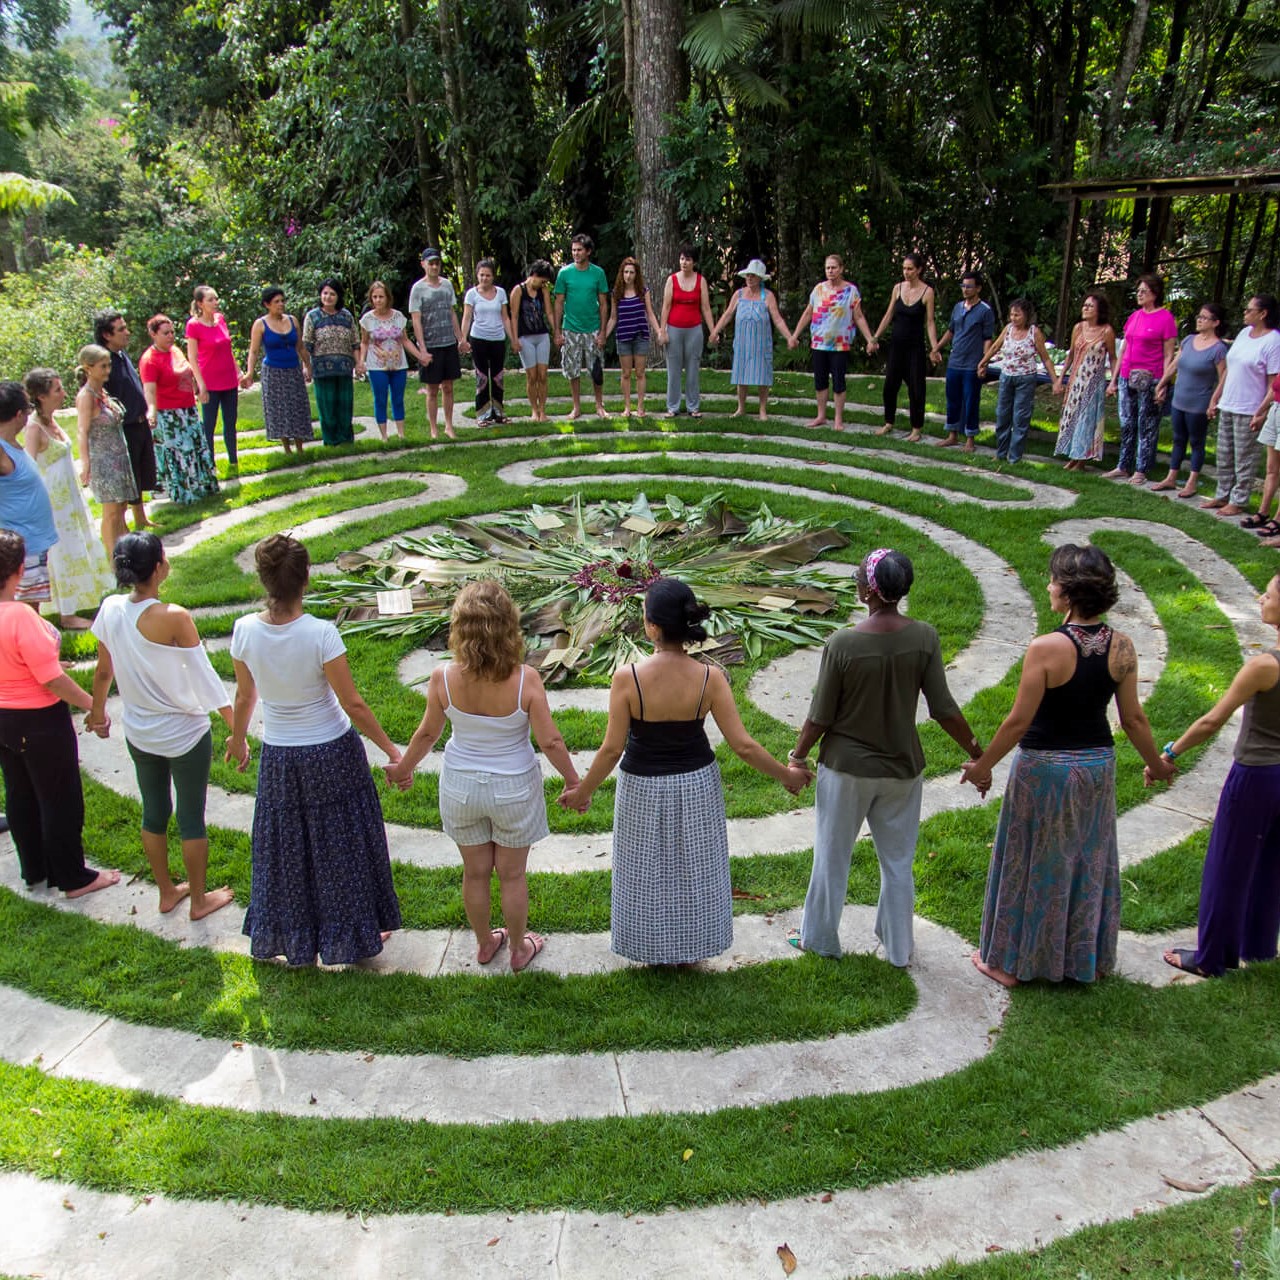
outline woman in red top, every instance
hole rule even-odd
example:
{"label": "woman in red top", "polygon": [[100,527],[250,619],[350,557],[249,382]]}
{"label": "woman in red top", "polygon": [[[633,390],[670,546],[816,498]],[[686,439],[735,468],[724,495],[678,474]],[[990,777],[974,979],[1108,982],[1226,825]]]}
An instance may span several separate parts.
{"label": "woman in red top", "polygon": [[75,732],[67,702],[86,710],[92,708],[92,697],[65,673],[59,660],[59,632],[30,607],[15,600],[27,551],[22,536],[9,530],[0,530],[0,770],[3,774],[7,815],[23,879],[30,889],[44,883],[72,898],[117,884],[121,875],[115,870],[96,872],[86,867],[82,842],[84,808]]}
{"label": "woman in red top", "polygon": [[211,455],[206,449],[201,421],[196,409],[195,370],[176,346],[176,329],[169,317],[159,313],[147,322],[153,342],[139,361],[139,371],[148,405],[148,420],[155,436],[157,459],[162,484],[172,502],[185,506],[219,490]]}
{"label": "woman in red top", "polygon": [[[697,252],[693,245],[685,242],[679,249],[680,270],[669,277],[665,285],[658,340],[667,345],[667,418],[678,416],[681,400],[681,375],[684,374],[684,398],[690,417],[701,419],[699,386],[700,360],[704,345],[703,321],[710,330],[715,328],[706,280],[697,272]],[[714,346],[719,340],[716,334],[711,340]]]}

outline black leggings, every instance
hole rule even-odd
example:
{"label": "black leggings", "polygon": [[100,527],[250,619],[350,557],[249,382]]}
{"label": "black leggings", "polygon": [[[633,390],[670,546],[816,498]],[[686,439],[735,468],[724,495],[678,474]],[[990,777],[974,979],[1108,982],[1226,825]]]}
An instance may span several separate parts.
{"label": "black leggings", "polygon": [[889,344],[883,394],[885,423],[893,423],[896,415],[899,390],[905,381],[907,387],[910,425],[913,430],[922,430],[925,418],[925,350],[919,342],[897,343],[891,340]]}
{"label": "black leggings", "polygon": [[496,411],[501,412],[503,404],[503,383],[506,348],[505,340],[487,340],[472,337],[470,340],[477,382],[475,404],[478,413],[491,403]]}
{"label": "black leggings", "polygon": [[220,407],[222,412],[223,434],[229,465],[235,465],[237,461],[237,443],[238,389],[209,391],[207,401],[201,405],[202,423],[208,446],[211,464],[214,459],[215,428]]}

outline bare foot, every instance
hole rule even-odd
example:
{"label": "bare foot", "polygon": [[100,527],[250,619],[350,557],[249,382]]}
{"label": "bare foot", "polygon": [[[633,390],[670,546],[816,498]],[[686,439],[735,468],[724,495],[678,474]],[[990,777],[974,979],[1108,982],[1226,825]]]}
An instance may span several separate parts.
{"label": "bare foot", "polygon": [[946,448],[958,446],[960,442],[956,433],[950,431],[943,439],[938,442],[939,447]]}
{"label": "bare foot", "polygon": [[892,424],[886,424],[876,430],[874,434],[883,437],[891,434],[893,430]]}
{"label": "bare foot", "polygon": [[504,927],[491,931],[489,946],[485,947],[479,947],[477,951],[477,962],[482,965],[488,965],[507,942],[508,932]]}
{"label": "bare foot", "polygon": [[455,440],[458,438],[456,432],[452,426],[450,426],[445,428],[445,434],[448,439]]}
{"label": "bare foot", "polygon": [[1101,478],[1108,479],[1127,479],[1129,474],[1117,467],[1109,471],[1102,473]]}
{"label": "bare foot", "polygon": [[439,439],[439,434],[437,428],[432,428],[430,432],[430,439],[434,441]]}
{"label": "bare foot", "polygon": [[913,430],[906,436],[906,441],[910,443],[920,442],[923,437],[921,431]]}
{"label": "bare foot", "polygon": [[539,934],[530,931],[525,934],[524,945],[521,949],[519,958],[514,952],[510,958],[510,967],[513,972],[520,972],[528,967],[545,946],[545,939]]}
{"label": "bare foot", "polygon": [[841,431],[845,430],[845,425],[842,420],[836,419],[833,424],[833,429],[837,431]]}
{"label": "bare foot", "polygon": [[1259,541],[1259,545],[1264,547],[1273,548],[1280,547],[1280,537],[1263,538]]}
{"label": "bare foot", "polygon": [[808,428],[815,428],[824,426],[826,421],[825,417],[816,417],[805,424]]}
{"label": "bare foot", "polygon": [[764,421],[768,421],[768,413],[763,411],[758,414],[758,419],[763,422]]}
{"label": "bare foot", "polygon": [[1188,499],[1195,496],[1198,491],[1196,487],[1192,485],[1188,485],[1177,492],[1176,497],[1183,499]]}
{"label": "bare foot", "polygon": [[1220,499],[1216,498],[1203,501],[1200,505],[1200,509],[1210,510],[1214,510],[1222,508],[1226,505],[1226,499]]}
{"label": "bare foot", "polygon": [[111,887],[119,883],[120,879],[120,871],[112,869],[99,871],[94,880],[78,889],[64,892],[68,899],[76,898]]}
{"label": "bare foot", "polygon": [[575,411],[571,411],[568,417],[568,421],[574,421],[580,419],[583,415],[580,409]]}
{"label": "bare foot", "polygon": [[163,914],[171,912],[178,904],[189,896],[190,890],[187,882],[182,882],[174,885],[171,892],[160,891],[159,911]]}
{"label": "bare foot", "polygon": [[1234,503],[1230,503],[1217,509],[1218,518],[1227,518],[1236,516],[1244,513],[1244,508]]}
{"label": "bare foot", "polygon": [[190,918],[194,920],[201,919],[230,904],[234,899],[233,891],[227,886],[216,890],[209,891],[205,894],[203,902],[197,907],[193,900],[190,911]]}
{"label": "bare foot", "polygon": [[979,953],[976,951],[971,954],[971,961],[976,969],[981,973],[999,984],[1010,989],[1019,985],[1019,980],[1011,974],[994,966],[989,965],[982,961]]}
{"label": "bare foot", "polygon": [[385,944],[392,937],[392,931],[388,930],[389,931],[380,931],[380,940]]}
{"label": "bare foot", "polygon": [[1176,479],[1171,478],[1167,478],[1152,486],[1152,491],[1155,492],[1173,490],[1176,486]]}
{"label": "bare foot", "polygon": [[732,418],[736,418],[744,416],[744,410],[737,410],[730,415],[728,415]]}
{"label": "bare foot", "polygon": [[974,442],[968,439],[962,448],[962,452],[968,454],[973,454],[976,450]]}

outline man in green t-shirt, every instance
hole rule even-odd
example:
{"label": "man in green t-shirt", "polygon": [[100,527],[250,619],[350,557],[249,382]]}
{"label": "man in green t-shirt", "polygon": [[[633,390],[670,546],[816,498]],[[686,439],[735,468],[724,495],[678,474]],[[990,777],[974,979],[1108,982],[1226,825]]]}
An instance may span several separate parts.
{"label": "man in green t-shirt", "polygon": [[[581,417],[580,382],[583,372],[591,372],[597,361],[602,360],[609,288],[604,271],[590,260],[594,245],[590,236],[578,232],[570,242],[573,262],[559,270],[554,287],[555,323],[562,352],[562,371],[569,380],[572,400],[571,420]],[[602,374],[599,381],[593,380],[597,416],[605,417]]]}

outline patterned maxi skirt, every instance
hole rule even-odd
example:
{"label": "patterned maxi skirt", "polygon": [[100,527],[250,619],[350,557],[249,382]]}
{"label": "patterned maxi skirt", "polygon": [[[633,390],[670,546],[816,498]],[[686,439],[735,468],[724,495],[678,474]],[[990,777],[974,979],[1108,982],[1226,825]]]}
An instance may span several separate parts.
{"label": "patterned maxi skirt", "polygon": [[1107,350],[1100,340],[1084,354],[1077,367],[1072,370],[1061,415],[1058,440],[1053,453],[1079,461],[1100,459],[1103,455],[1104,433],[1106,410],[1105,394],[1107,385]]}
{"label": "patterned maxi skirt", "polygon": [[714,762],[691,773],[652,777],[619,772],[615,805],[611,906],[611,950],[625,958],[645,964],[687,964],[720,954],[732,944],[732,898],[724,801],[718,766]]}
{"label": "patterned maxi skirt", "polygon": [[262,960],[284,955],[290,965],[311,965],[318,955],[325,964],[348,964],[376,954],[384,948],[380,933],[401,927],[400,909],[393,885],[383,818],[370,770],[357,730],[353,729],[326,744],[286,747],[263,744],[253,822],[251,896],[242,931],[251,938],[251,955]]}
{"label": "patterned maxi skirt", "polygon": [[219,490],[199,412],[193,407],[157,411],[155,436],[159,477],[171,502],[180,505],[188,505]]}
{"label": "patterned maxi skirt", "polygon": [[311,420],[311,407],[302,368],[282,369],[264,365],[261,372],[262,405],[267,439],[273,441],[287,439],[312,440],[314,436]]}
{"label": "patterned maxi skirt", "polygon": [[1115,758],[1113,748],[1048,751],[1020,750],[1014,756],[1003,803],[987,882],[980,937],[981,959],[1025,981],[1037,979],[1090,981],[1115,969],[1121,903],[1115,808]]}

